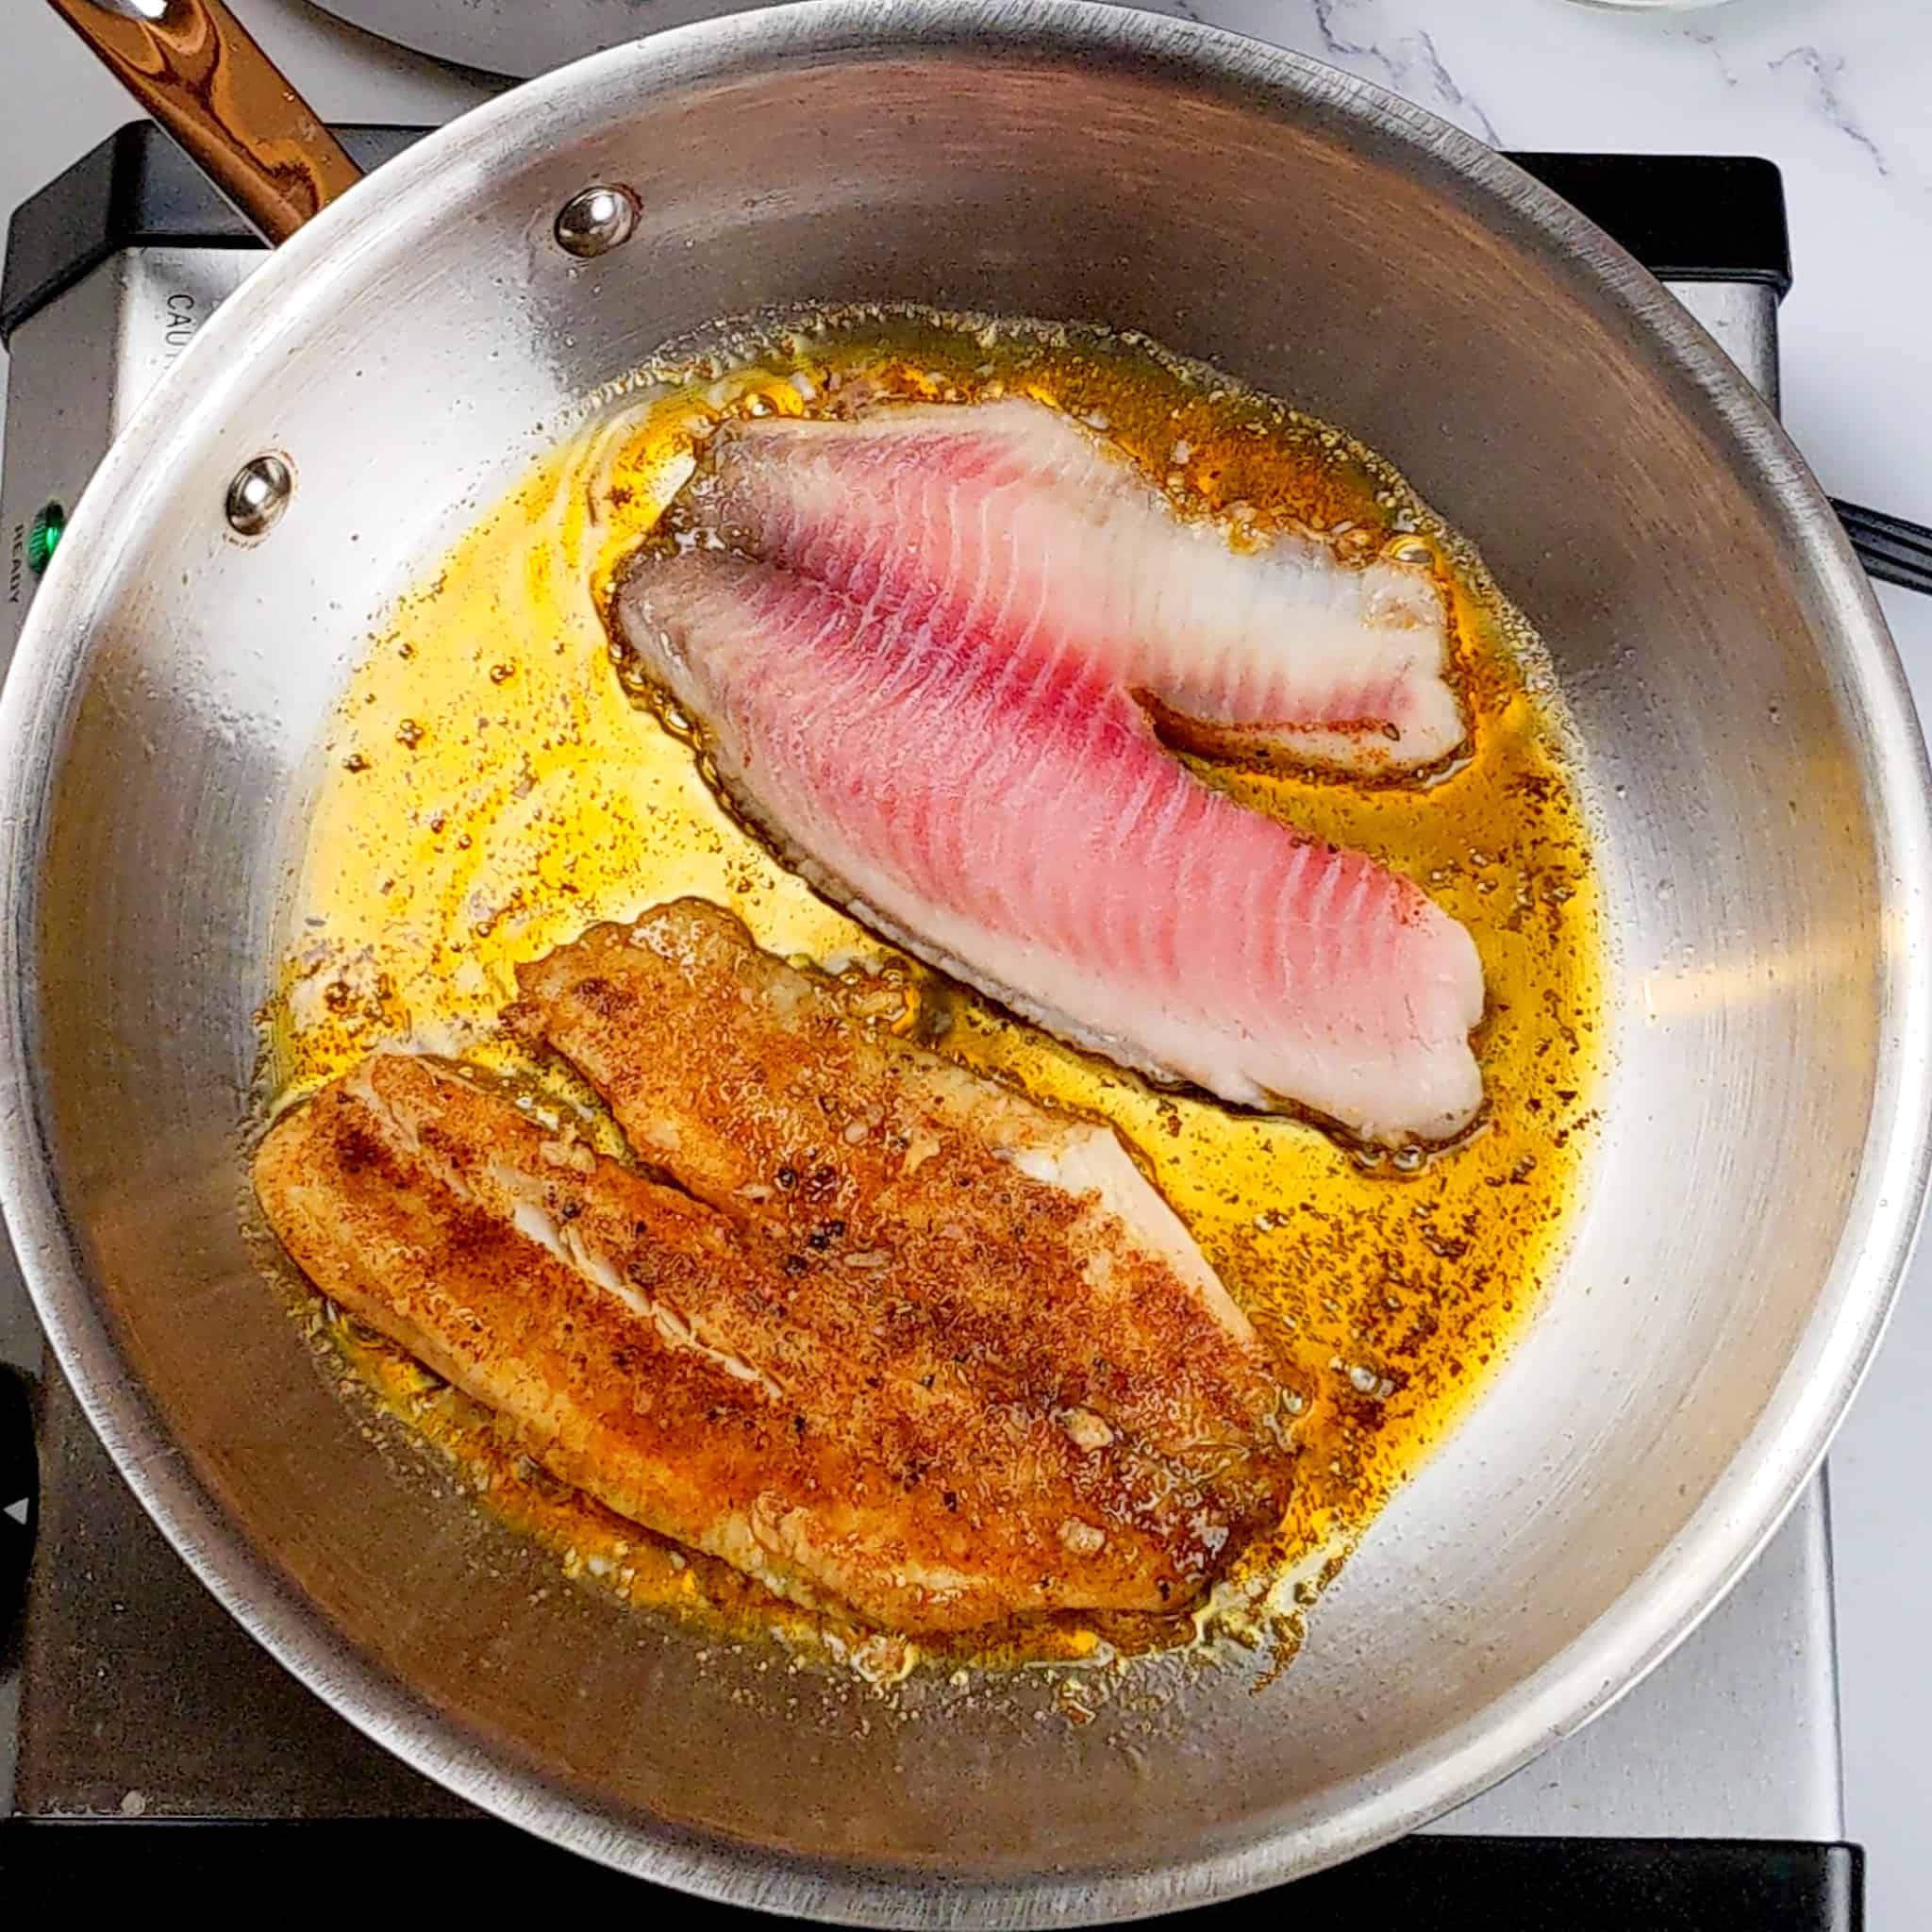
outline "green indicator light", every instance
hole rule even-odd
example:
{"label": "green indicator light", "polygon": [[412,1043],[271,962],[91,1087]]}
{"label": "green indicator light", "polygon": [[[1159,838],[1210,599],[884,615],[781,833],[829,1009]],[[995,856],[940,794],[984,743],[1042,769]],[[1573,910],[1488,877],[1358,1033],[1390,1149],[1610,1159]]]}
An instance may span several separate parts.
{"label": "green indicator light", "polygon": [[58,502],[49,502],[34,518],[28,534],[26,558],[29,569],[37,575],[45,570],[63,536],[68,514]]}

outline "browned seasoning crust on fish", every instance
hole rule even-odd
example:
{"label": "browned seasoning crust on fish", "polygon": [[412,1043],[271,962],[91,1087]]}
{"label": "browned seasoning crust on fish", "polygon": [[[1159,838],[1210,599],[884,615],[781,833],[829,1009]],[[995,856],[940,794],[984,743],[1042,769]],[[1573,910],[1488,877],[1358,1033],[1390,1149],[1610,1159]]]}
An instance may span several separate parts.
{"label": "browned seasoning crust on fish", "polygon": [[[643,1177],[439,1062],[381,1053],[275,1124],[257,1158],[256,1186],[276,1232],[319,1289],[512,1423],[532,1457],[627,1518],[733,1563],[781,1594],[911,1634],[957,1630],[1054,1608],[1180,1609],[1196,1599],[1243,1541],[1279,1519],[1291,1470],[1276,1391],[1251,1336],[1098,1199],[1023,1172],[997,1138],[968,1147],[990,1124],[1035,1165],[1097,1133],[895,1041],[883,1052],[824,995],[706,908],[663,929],[754,988],[742,1009],[661,1008],[604,1046],[618,1069],[672,1056],[617,1111],[637,1118],[643,1086],[685,1083],[706,1102],[667,1114],[688,1155],[640,1136],[640,1149],[711,1200]],[[643,990],[615,948],[668,964],[620,928],[602,928],[536,970],[557,982],[519,1012],[525,1028],[552,1024],[579,1064],[597,1058],[565,1014],[598,999],[620,1018]],[[791,1163],[791,1181],[733,1178],[701,1144],[700,1119],[733,1094],[742,1118],[740,1161]],[[819,1084],[853,1075],[858,1116],[884,1108],[876,1132],[854,1140],[818,1106]],[[795,1031],[769,1003],[771,967],[804,990]]]}
{"label": "browned seasoning crust on fish", "polygon": [[1167,1443],[1252,1445],[1258,1417],[1274,1418],[1279,1399],[1244,1318],[1167,1204],[1136,1169],[1109,1127],[1056,1111],[886,1030],[853,1024],[833,989],[758,948],[739,920],[704,901],[683,900],[648,911],[630,925],[602,924],[517,974],[525,998],[507,1017],[526,1037],[565,1056],[599,1091],[638,1155],[673,1170],[684,1188],[764,1231],[791,1268],[877,1260],[886,1300],[908,1302],[981,1360],[1059,1390],[1066,1404],[1093,1401]]}

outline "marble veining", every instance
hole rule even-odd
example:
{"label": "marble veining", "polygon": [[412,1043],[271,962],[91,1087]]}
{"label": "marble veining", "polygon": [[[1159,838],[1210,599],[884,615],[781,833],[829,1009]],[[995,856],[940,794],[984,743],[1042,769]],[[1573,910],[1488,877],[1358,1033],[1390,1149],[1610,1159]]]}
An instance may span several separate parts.
{"label": "marble veining", "polygon": [[1349,0],[1308,0],[1324,54],[1334,60],[1363,62],[1392,90],[1413,100],[1434,106],[1494,144],[1502,140],[1485,109],[1462,88],[1445,63],[1431,30],[1420,25],[1380,40],[1359,38],[1349,18],[1357,10]]}
{"label": "marble veining", "polygon": [[1774,125],[1801,139],[1829,138],[1847,145],[1869,173],[1932,195],[1932,172],[1921,153],[1897,167],[1886,127],[1921,128],[1928,120],[1912,75],[1932,75],[1932,8],[1915,0],[1735,0],[1716,10],[1616,13],[1557,0],[1147,0],[1152,8],[1205,24],[1224,25],[1329,62],[1406,96],[1492,142],[1554,142],[1545,127],[1556,101],[1574,111],[1579,98],[1622,108],[1623,145],[1656,148],[1724,145],[1699,136],[1700,126]]}
{"label": "marble veining", "polygon": [[1840,81],[1846,62],[1841,55],[1827,55],[1813,45],[1800,45],[1770,61],[1769,66],[1773,74],[1793,67],[1811,76],[1810,98],[1818,112],[1830,125],[1868,153],[1879,175],[1890,177],[1891,171],[1885,155],[1875,140],[1861,125],[1840,92]]}

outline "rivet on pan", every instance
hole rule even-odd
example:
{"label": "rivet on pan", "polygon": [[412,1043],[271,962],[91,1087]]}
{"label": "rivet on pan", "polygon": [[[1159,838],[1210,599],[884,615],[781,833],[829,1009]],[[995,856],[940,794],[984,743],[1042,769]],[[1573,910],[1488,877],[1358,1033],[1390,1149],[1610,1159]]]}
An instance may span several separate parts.
{"label": "rivet on pan", "polygon": [[636,228],[638,206],[630,192],[623,188],[599,185],[583,190],[565,203],[555,223],[556,241],[567,253],[581,258],[596,258],[627,242]]}
{"label": "rivet on pan", "polygon": [[264,534],[280,519],[293,489],[293,477],[288,462],[278,455],[264,453],[245,463],[231,480],[225,497],[225,516],[232,529],[242,537],[252,538]]}

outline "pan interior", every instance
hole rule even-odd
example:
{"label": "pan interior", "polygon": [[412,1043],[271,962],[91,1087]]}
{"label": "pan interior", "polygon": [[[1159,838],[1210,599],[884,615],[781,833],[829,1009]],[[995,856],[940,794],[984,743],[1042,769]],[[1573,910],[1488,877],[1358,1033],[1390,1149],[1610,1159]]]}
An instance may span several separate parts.
{"label": "pan interior", "polygon": [[[733,21],[603,58],[474,117],[362,189],[225,310],[92,491],[50,578],[8,705],[16,874],[9,943],[49,1198],[14,1176],[14,1218],[64,1363],[125,1460],[165,1437],[180,1457],[142,1471],[154,1501],[230,1603],[365,1726],[490,1806],[656,1875],[791,1909],[906,1921],[1117,1916],[1224,1892],[1339,1857],[1448,1804],[1575,1724],[1677,1636],[1759,1541],[1818,1453],[1881,1319],[1918,1187],[1921,909],[1902,877],[1924,874],[1920,759],[1879,625],[1779,441],[1626,268],[1509,172],[1423,117],[1290,58],[1102,10],[950,9],[915,41],[861,7]],[[1614,1054],[1592,1195],[1550,1300],[1460,1434],[1391,1507],[1322,1608],[1298,1664],[1260,1696],[1243,1673],[1179,1670],[1082,1727],[1050,1720],[1051,1681],[879,1692],[699,1639],[553,1583],[544,1560],[366,1438],[323,1381],[242,1234],[245,1120],[276,930],[328,713],[388,600],[609,380],[722,314],[870,299],[1090,320],[1143,331],[1358,434],[1470,537],[1547,641],[1579,730],[1613,945]],[[560,204],[600,180],[635,192],[640,227],[614,255],[577,263],[550,239]],[[296,497],[269,539],[239,542],[221,517],[227,478],[263,448],[291,458]]]}

